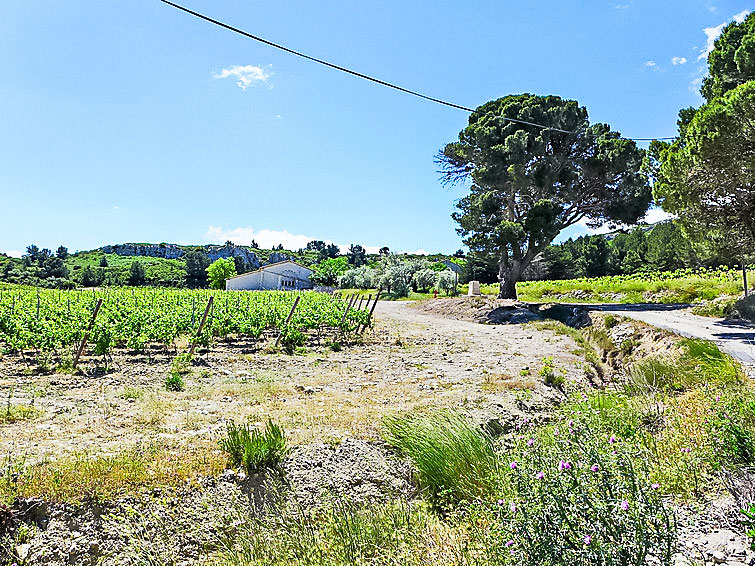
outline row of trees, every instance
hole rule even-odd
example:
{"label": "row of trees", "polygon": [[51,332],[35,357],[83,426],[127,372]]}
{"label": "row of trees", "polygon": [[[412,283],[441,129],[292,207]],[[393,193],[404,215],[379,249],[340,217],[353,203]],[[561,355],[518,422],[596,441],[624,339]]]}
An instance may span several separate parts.
{"label": "row of trees", "polygon": [[[497,265],[502,298],[515,298],[517,282],[563,229],[583,220],[590,226],[636,224],[654,200],[666,210],[680,215],[680,229],[694,242],[704,241],[722,255],[751,253],[755,246],[755,121],[755,12],[741,24],[730,24],[722,33],[708,59],[709,73],[701,89],[707,103],[700,108],[680,111],[678,139],[672,143],[653,142],[647,153],[606,124],[589,122],[587,110],[576,102],[555,96],[513,95],[486,103],[473,112],[457,140],[444,146],[438,156],[446,184],[471,181],[470,192],[457,203],[458,211],[451,215],[472,255],[471,268]],[[643,258],[628,253],[618,263],[620,270],[634,268]],[[588,241],[598,255],[608,253],[596,239]],[[677,260],[665,258],[658,263],[671,264]]]}
{"label": "row of trees", "polygon": [[355,288],[364,289],[379,288],[398,297],[406,297],[410,291],[425,292],[435,289],[451,294],[455,292],[459,279],[456,273],[443,264],[419,258],[405,259],[397,255],[381,255],[380,260],[354,267],[350,266],[346,257],[327,260],[318,265],[312,279],[316,284],[327,285],[336,285],[348,289]]}

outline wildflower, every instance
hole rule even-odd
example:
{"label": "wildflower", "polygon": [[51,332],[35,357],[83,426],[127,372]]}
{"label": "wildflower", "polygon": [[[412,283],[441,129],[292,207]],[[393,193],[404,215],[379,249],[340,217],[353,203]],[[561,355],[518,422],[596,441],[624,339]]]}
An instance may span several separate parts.
{"label": "wildflower", "polygon": [[555,437],[559,435],[558,429],[554,429],[553,433]]}
{"label": "wildflower", "polygon": [[571,463],[561,460],[558,467],[560,471],[571,469],[572,466]]}
{"label": "wildflower", "polygon": [[506,547],[508,548],[514,545],[515,544],[513,540],[508,540],[505,544]]}
{"label": "wildflower", "polygon": [[681,452],[684,453],[690,453],[691,449],[692,448],[687,447],[683,447],[682,449],[681,447]]}
{"label": "wildflower", "polygon": [[536,478],[539,479],[543,479],[544,477],[544,473],[541,471],[540,471],[536,474]]}
{"label": "wildflower", "polygon": [[568,426],[569,428],[573,428],[574,422],[573,420],[569,420],[568,422]]}
{"label": "wildflower", "polygon": [[517,469],[517,465],[518,466],[516,461],[512,461],[510,464],[510,468],[513,470]]}
{"label": "wildflower", "polygon": [[583,540],[585,545],[590,545],[590,544],[592,540],[592,536],[590,535],[586,535]]}
{"label": "wildflower", "polygon": [[615,443],[617,439],[616,438],[614,435],[611,435],[609,439],[609,443],[613,444],[614,443]]}
{"label": "wildflower", "polygon": [[527,446],[533,446],[535,442],[536,441],[532,438],[531,438],[526,442]]}
{"label": "wildflower", "polygon": [[517,512],[517,508],[515,503],[512,501],[510,504],[510,510],[512,513],[516,513]]}
{"label": "wildflower", "polygon": [[503,506],[505,504],[505,500],[503,499],[498,499],[497,503],[499,506]]}
{"label": "wildflower", "polygon": [[656,490],[660,488],[660,484],[656,482],[651,485],[651,489]]}
{"label": "wildflower", "polygon": [[620,507],[623,511],[627,511],[629,509],[629,505],[628,501],[624,500],[620,503]]}
{"label": "wildflower", "polygon": [[600,468],[599,469],[599,465],[595,464],[593,464],[590,469],[594,472],[598,472]]}

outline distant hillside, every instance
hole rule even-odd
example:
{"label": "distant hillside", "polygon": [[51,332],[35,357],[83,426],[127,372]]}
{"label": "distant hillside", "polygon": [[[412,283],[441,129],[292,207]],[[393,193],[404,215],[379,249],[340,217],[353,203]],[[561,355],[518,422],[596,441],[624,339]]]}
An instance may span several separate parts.
{"label": "distant hillside", "polygon": [[[182,245],[167,243],[127,243],[106,245],[94,250],[82,251],[71,254],[62,246],[56,252],[31,246],[24,258],[11,258],[0,253],[0,281],[12,283],[54,288],[104,286],[143,285],[167,287],[202,286],[206,284],[205,266],[220,258],[233,258],[238,274],[257,269],[262,266],[290,259],[306,265],[315,265],[325,258],[341,255],[337,247],[298,250],[264,249],[236,245],[229,242],[223,245]],[[441,261],[452,258],[442,253],[424,257],[435,261]],[[368,262],[378,261],[380,255],[365,255]],[[408,258],[416,256],[404,254]]]}

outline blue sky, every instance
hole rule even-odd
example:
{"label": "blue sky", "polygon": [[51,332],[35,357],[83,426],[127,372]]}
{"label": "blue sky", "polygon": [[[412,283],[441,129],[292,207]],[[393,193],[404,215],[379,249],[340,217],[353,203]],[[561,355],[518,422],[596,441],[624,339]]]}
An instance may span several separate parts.
{"label": "blue sky", "polygon": [[[465,188],[441,188],[433,155],[466,125],[467,114],[392,91],[272,49],[193,18],[155,0],[4,0],[0,6],[0,202],[0,251],[18,253],[31,243],[53,248],[63,243],[74,251],[118,242],[249,243],[298,247],[311,238],[399,250],[454,251],[462,245],[449,215]],[[472,107],[507,94],[530,92],[576,99],[587,107],[592,121],[605,121],[629,137],[673,136],[678,109],[702,102],[696,88],[705,71],[705,49],[724,24],[753,8],[752,1],[551,0],[531,1],[300,1],[184,0],[186,6],[276,42],[431,95]]]}

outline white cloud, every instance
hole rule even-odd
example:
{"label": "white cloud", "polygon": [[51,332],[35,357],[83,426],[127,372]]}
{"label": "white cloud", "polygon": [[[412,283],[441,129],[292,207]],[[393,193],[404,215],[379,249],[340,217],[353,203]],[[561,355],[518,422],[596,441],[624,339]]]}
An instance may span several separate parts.
{"label": "white cloud", "polygon": [[654,207],[648,211],[643,219],[644,223],[652,224],[663,221],[678,218],[674,215],[666,212],[660,208]]}
{"label": "white cloud", "polygon": [[[258,231],[249,226],[230,229],[224,229],[219,226],[209,226],[205,235],[210,243],[223,243],[229,240],[239,245],[250,245],[253,239],[262,249],[269,249],[280,244],[286,249],[295,250],[306,247],[307,243],[319,238],[301,234],[293,234],[286,230],[281,231],[265,229]],[[368,254],[377,254],[380,246],[363,246]],[[347,253],[350,244],[337,244],[341,253]],[[330,240],[325,240],[326,245],[335,244]],[[413,253],[427,253],[423,249]]]}
{"label": "white cloud", "polygon": [[261,67],[252,65],[238,66],[239,65],[224,69],[220,73],[216,73],[212,76],[217,79],[223,79],[231,77],[237,78],[237,86],[244,90],[257,83],[264,83],[269,79],[272,74],[269,66],[265,69]]}
{"label": "white cloud", "polygon": [[735,15],[734,15],[733,19],[735,22],[740,24],[744,22],[748,15],[750,14],[751,10],[743,10],[743,11]]}
{"label": "white cloud", "polygon": [[[698,60],[702,60],[707,58],[714,48],[715,41],[719,37],[723,30],[729,22],[728,21],[715,26],[702,29],[706,36],[706,45],[698,57]],[[745,10],[733,16],[732,20],[737,23],[742,23],[752,10]]]}
{"label": "white cloud", "polygon": [[20,258],[22,257],[24,252],[23,252],[19,250],[8,250],[4,252],[7,256],[16,258]]}
{"label": "white cloud", "polygon": [[653,68],[651,67],[656,67],[657,65],[655,61],[650,60],[645,62],[645,66],[648,67]]}
{"label": "white cloud", "polygon": [[[621,224],[612,226],[608,224],[604,224],[596,228],[588,226],[586,218],[575,224],[584,230],[587,234],[592,235],[611,233],[619,229],[631,229],[631,226]],[[657,207],[652,207],[639,222],[649,224],[653,224],[667,220],[677,218],[676,216],[668,213]]]}
{"label": "white cloud", "polygon": [[628,4],[621,4],[614,6],[615,9],[620,10],[626,10],[630,8],[630,5]]}
{"label": "white cloud", "polygon": [[672,65],[675,66],[679,65],[683,65],[687,63],[687,59],[684,57],[680,57],[674,56],[671,60]]}

